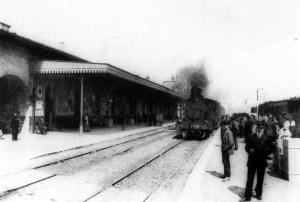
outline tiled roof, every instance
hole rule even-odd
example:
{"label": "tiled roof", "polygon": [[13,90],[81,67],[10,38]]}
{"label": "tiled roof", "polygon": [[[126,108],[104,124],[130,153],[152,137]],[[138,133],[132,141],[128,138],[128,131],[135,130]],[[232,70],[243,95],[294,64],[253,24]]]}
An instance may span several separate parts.
{"label": "tiled roof", "polygon": [[26,47],[32,50],[36,49],[38,54],[42,56],[42,52],[47,55],[53,54],[56,56],[52,58],[60,58],[64,60],[71,61],[89,62],[87,60],[71,54],[57,49],[44,44],[30,39],[8,31],[0,30],[0,41],[8,42],[13,43],[17,45],[22,47]]}

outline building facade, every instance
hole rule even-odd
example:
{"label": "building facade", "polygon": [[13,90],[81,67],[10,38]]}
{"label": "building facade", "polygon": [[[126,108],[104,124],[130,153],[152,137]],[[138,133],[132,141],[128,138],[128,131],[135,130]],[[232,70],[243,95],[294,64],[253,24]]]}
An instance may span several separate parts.
{"label": "building facade", "polygon": [[32,106],[31,119],[31,124],[33,133],[38,125],[43,124],[50,130],[77,129],[83,127],[84,122],[88,120],[90,127],[110,127],[114,124],[123,124],[121,125],[142,123],[151,125],[156,123],[158,114],[166,120],[174,120],[178,113],[177,109],[185,97],[165,87],[148,80],[135,75],[109,64],[101,63],[92,63],[86,60],[45,45],[20,36],[7,30],[0,30],[0,127],[5,134],[10,132],[9,122],[10,118],[14,111],[19,111],[22,118],[24,119],[30,106]]}

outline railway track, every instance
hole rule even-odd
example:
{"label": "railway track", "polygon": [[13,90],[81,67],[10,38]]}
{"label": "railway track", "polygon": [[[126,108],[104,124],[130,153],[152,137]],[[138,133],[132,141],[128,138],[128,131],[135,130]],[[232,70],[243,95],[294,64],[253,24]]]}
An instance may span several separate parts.
{"label": "railway track", "polygon": [[[82,201],[85,202],[90,201],[98,195],[105,191],[107,189],[115,185],[125,179],[139,170],[146,166],[150,163],[157,159],[166,153],[173,149],[177,146],[183,142],[183,140],[180,140],[180,141],[168,148],[166,148],[166,150],[155,156],[146,162],[141,165],[137,166],[136,168],[132,170],[122,177],[118,179],[117,179],[112,183],[109,185],[108,185],[91,196],[84,200]],[[144,200],[145,202],[146,200],[146,199],[150,197],[150,195]]]}
{"label": "railway track", "polygon": [[[152,132],[149,134],[148,135],[149,131],[142,133],[140,133],[138,134],[143,136],[134,137],[131,139],[112,144],[105,146],[99,146],[97,145],[102,143],[100,143],[92,144],[84,147],[84,146],[79,147],[68,150],[61,151],[48,154],[33,158],[34,159],[36,159],[47,156],[48,157],[55,155],[61,154],[65,152],[78,150],[83,148],[88,149],[88,151],[84,151],[70,156],[61,158],[56,160],[41,164],[33,167],[33,169],[37,169],[53,165],[58,163],[63,162],[70,160],[87,155],[92,154],[111,148],[124,144],[125,144],[139,140],[141,140],[149,137],[155,135],[160,134],[165,132],[165,130],[157,130],[159,131],[154,130],[154,132]],[[95,149],[88,147],[99,147]]]}
{"label": "railway track", "polygon": [[[156,132],[138,138],[128,139],[118,143],[99,148],[94,148],[89,151],[84,151],[79,154],[58,159],[36,166],[33,170],[49,174],[45,179],[39,180],[27,184],[11,190],[0,196],[0,200],[17,201],[28,201],[23,199],[30,196],[29,201],[33,201],[31,196],[39,198],[35,201],[74,201],[83,202],[88,201],[90,202],[97,201],[97,199],[102,193],[129,178],[136,173],[142,170],[152,163],[174,150],[185,141],[173,138],[175,131],[164,133],[164,131],[154,131]],[[172,178],[176,173],[185,164],[184,160],[159,184],[139,202],[148,200],[158,190]],[[71,186],[76,185],[73,192],[71,187],[69,193],[64,193],[65,196],[58,196],[61,192],[60,187]],[[125,167],[114,168],[119,160],[126,162]],[[141,154],[143,150],[151,152],[145,152],[145,157],[134,159],[137,153]],[[45,195],[44,190],[49,190],[46,197],[48,200],[44,200]],[[86,190],[81,190],[77,185],[85,186]],[[150,151],[153,149],[159,149],[156,151]],[[40,156],[40,159],[45,158]],[[58,154],[53,154],[54,156]]]}
{"label": "railway track", "polygon": [[[111,201],[138,202],[175,201],[177,197],[173,195],[179,196],[190,173],[199,159],[202,154],[202,152],[198,155],[192,155],[193,152],[187,152],[188,156],[194,156],[189,159],[185,159],[178,164],[177,164],[175,168],[169,168],[170,171],[167,175],[163,174],[165,178],[158,183],[150,182],[156,185],[151,188],[148,188],[152,191],[132,190],[134,191],[148,193],[141,196],[139,196],[134,199],[132,198],[124,200],[122,190],[124,190],[123,185],[115,186],[119,183],[126,180],[131,176],[135,174],[143,168],[144,168],[148,165],[148,170],[151,172],[155,172],[158,168],[152,169],[149,164],[153,163],[155,160],[160,161],[168,161],[169,156],[173,156],[177,154],[172,150],[177,150],[181,153],[182,149],[187,147],[180,144],[183,143],[192,147],[187,141],[181,141],[170,147],[163,152],[134,170],[110,185],[109,185],[88,198],[83,202],[96,202]],[[199,150],[204,151],[210,140],[206,140],[202,142]],[[175,190],[176,193],[166,194],[168,187]],[[138,187],[140,186],[139,182],[130,189],[135,189],[134,187]],[[116,199],[108,197],[112,195],[112,192],[114,196],[118,196]],[[143,173],[131,178],[140,178]],[[125,184],[133,184],[132,179],[131,182],[125,182]],[[131,188],[125,186],[125,191]],[[193,146],[195,147],[199,147],[199,144]],[[148,171],[142,171],[145,173],[150,172]],[[160,162],[156,162],[156,164],[160,164]],[[160,198],[162,194],[164,198]],[[153,168],[157,165],[152,165]],[[178,148],[181,145],[182,148]],[[186,172],[183,175],[182,172]],[[179,175],[181,179],[178,178]],[[168,196],[172,195],[172,197]],[[163,171],[160,172],[164,173]],[[194,152],[197,153],[197,151]],[[180,187],[180,189],[177,188]]]}
{"label": "railway track", "polygon": [[[125,143],[130,141],[134,141],[136,139],[140,139],[149,136],[164,132],[164,131],[169,128],[161,128],[157,129],[154,129],[147,131],[140,132],[131,134],[131,135],[122,138],[118,138],[117,141],[121,141],[118,143],[116,143],[110,146],[113,146],[119,144]],[[31,158],[31,160],[39,159],[40,158],[47,157],[59,154],[65,152],[72,151],[88,147],[96,146],[100,144],[102,144],[102,142],[97,142],[99,143],[94,143],[87,145],[80,146],[68,149],[58,151],[45,154],[44,154]],[[126,141],[122,141],[122,139],[128,138],[133,137],[133,139],[127,140]],[[137,136],[136,138],[134,137]],[[111,141],[110,139],[109,141]],[[109,147],[108,145],[107,147]],[[140,136],[141,135],[143,136]]]}
{"label": "railway track", "polygon": [[[112,144],[104,145],[93,144],[86,148],[78,148],[85,150],[78,153],[73,153],[77,151],[73,149],[71,150],[58,152],[47,155],[41,156],[34,159],[41,159],[45,158],[49,158],[54,156],[54,160],[46,160],[46,162],[38,163],[39,165],[34,166],[30,169],[25,169],[18,172],[14,173],[4,176],[4,181],[11,181],[10,176],[12,179],[21,178],[28,173],[32,174],[32,170],[39,170],[44,168],[53,166],[57,164],[66,163],[67,161],[74,160],[90,155],[94,154],[120,146],[139,141],[143,141],[157,135],[163,134],[166,130],[155,130],[142,133],[138,133],[138,137],[132,136],[128,139],[118,140],[118,142]],[[1,188],[1,182],[0,184],[0,201],[4,197],[12,193],[37,183],[42,183],[40,182],[46,181],[57,176],[57,174],[53,174],[45,175],[40,176],[38,173],[38,177],[32,179],[28,179],[28,181],[23,182],[11,187],[4,185],[3,187],[9,187],[5,189]],[[56,156],[62,154],[70,152],[68,151],[72,151],[72,154],[63,155],[62,157],[55,158]],[[122,154],[120,151],[119,153],[115,155]],[[122,151],[126,153],[126,150]]]}
{"label": "railway track", "polygon": [[171,171],[171,174],[167,176],[166,180],[162,181],[159,185],[154,188],[152,192],[149,192],[151,193],[147,195],[142,202],[145,202],[149,200],[154,194],[155,193],[162,187],[169,182],[169,181],[179,170],[180,169],[182,168],[185,163],[183,160],[183,164],[182,162],[172,173]]}

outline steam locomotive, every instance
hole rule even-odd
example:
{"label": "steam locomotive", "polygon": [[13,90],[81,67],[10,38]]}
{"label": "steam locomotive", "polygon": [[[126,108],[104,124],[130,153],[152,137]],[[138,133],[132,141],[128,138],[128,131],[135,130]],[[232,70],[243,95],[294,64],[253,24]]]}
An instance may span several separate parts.
{"label": "steam locomotive", "polygon": [[198,87],[192,87],[191,91],[191,95],[185,104],[183,116],[183,119],[177,121],[177,135],[182,137],[183,139],[187,139],[193,137],[199,139],[203,139],[208,138],[211,133],[212,133],[214,129],[218,128],[223,110],[222,106],[217,101],[205,98],[202,95],[202,89]]}

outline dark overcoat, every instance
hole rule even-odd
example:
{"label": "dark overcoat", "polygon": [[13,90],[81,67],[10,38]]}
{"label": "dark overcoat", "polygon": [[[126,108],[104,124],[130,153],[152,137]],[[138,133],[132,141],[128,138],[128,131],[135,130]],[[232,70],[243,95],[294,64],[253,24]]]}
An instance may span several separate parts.
{"label": "dark overcoat", "polygon": [[249,136],[248,139],[246,146],[246,151],[249,153],[247,166],[266,167],[267,165],[267,157],[276,150],[276,146],[273,143],[272,139],[268,137],[264,134],[260,137],[257,137],[256,134],[253,134]]}
{"label": "dark overcoat", "polygon": [[19,130],[19,119],[18,118],[14,116],[11,120],[11,126],[12,134],[18,134]]}

